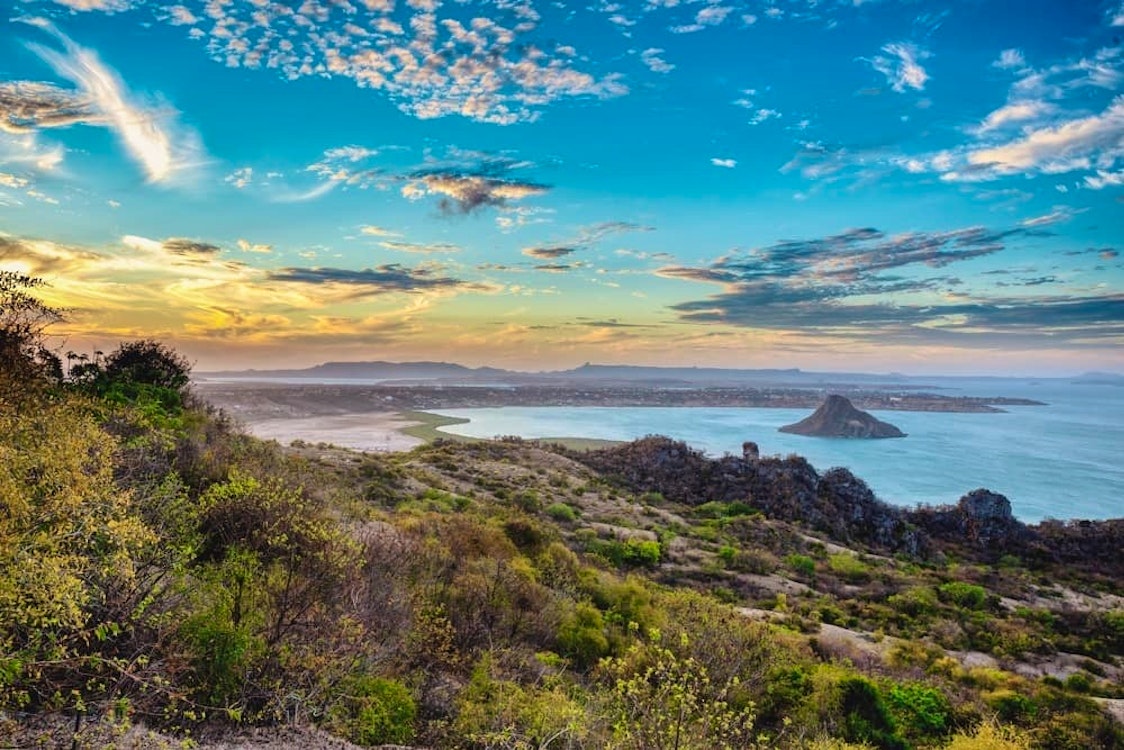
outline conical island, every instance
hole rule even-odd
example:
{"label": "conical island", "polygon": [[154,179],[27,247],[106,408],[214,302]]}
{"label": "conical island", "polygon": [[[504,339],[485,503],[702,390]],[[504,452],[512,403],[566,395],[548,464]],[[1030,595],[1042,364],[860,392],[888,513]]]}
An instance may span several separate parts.
{"label": "conical island", "polygon": [[855,408],[848,398],[838,395],[830,395],[820,407],[810,416],[796,423],[778,428],[782,432],[810,436],[869,439],[906,437],[905,433],[893,425],[879,420],[868,413]]}

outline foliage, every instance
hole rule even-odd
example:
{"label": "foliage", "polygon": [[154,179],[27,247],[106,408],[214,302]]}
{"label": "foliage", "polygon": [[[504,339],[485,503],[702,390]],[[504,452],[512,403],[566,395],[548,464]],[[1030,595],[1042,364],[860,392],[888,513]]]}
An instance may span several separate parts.
{"label": "foliage", "polygon": [[958,581],[952,581],[943,584],[937,589],[941,600],[969,610],[981,610],[987,602],[987,591],[981,586]]}
{"label": "foliage", "polygon": [[635,643],[623,656],[606,660],[601,666],[601,678],[611,688],[608,714],[611,727],[611,747],[643,750],[669,748],[744,748],[754,746],[756,739],[754,731],[755,713],[753,703],[744,699],[740,679],[713,680],[706,666],[692,656],[683,654],[690,642],[684,636],[675,650],[664,644],[657,632],[648,639]]}
{"label": "foliage", "polygon": [[368,746],[388,744],[406,744],[414,738],[417,715],[417,706],[410,689],[397,680],[367,675],[357,675],[345,680],[341,686],[338,701],[329,713],[328,726],[357,745]]}

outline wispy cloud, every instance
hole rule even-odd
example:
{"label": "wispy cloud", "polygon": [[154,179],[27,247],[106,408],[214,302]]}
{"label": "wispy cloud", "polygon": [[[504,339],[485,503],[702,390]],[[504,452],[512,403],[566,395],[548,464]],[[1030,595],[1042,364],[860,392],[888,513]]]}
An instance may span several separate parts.
{"label": "wispy cloud", "polygon": [[360,232],[365,235],[380,237],[395,237],[402,236],[398,233],[377,225],[364,225],[360,227]]}
{"label": "wispy cloud", "polygon": [[711,158],[710,160],[711,164],[717,167],[732,169],[737,166],[737,162],[735,159],[725,158]]}
{"label": "wispy cloud", "polygon": [[994,67],[1007,70],[1018,70],[1026,67],[1026,61],[1024,55],[1021,50],[1014,48],[1002,50],[998,58],[992,63]]}
{"label": "wispy cloud", "polygon": [[8,96],[30,95],[21,108],[6,112],[7,127],[26,128],[55,127],[80,123],[107,126],[115,132],[132,158],[139,163],[152,183],[170,182],[180,171],[199,165],[202,157],[202,146],[196,133],[175,124],[172,112],[166,107],[153,107],[137,104],[115,71],[105,65],[94,51],[80,46],[50,23],[41,19],[31,19],[26,22],[45,31],[63,46],[60,51],[34,42],[26,45],[58,73],[78,87],[72,92],[39,84],[9,84]]}
{"label": "wispy cloud", "polygon": [[382,247],[391,250],[402,252],[429,254],[438,253],[453,253],[460,252],[462,248],[452,243],[421,243],[394,241],[383,241],[378,244]]}
{"label": "wispy cloud", "polygon": [[881,50],[887,55],[878,55],[868,61],[876,71],[883,74],[893,90],[903,94],[908,89],[921,91],[930,77],[920,61],[928,58],[932,55],[925,49],[911,43],[899,42],[884,45]]}
{"label": "wispy cloud", "polygon": [[135,4],[133,0],[51,0],[56,4],[61,5],[75,11],[83,12],[88,11],[117,12],[128,10]]}

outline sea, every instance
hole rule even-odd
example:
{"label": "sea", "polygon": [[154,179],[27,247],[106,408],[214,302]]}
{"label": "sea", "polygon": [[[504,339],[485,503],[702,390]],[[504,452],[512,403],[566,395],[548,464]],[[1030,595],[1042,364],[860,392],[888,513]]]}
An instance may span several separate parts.
{"label": "sea", "polygon": [[441,409],[434,412],[470,422],[442,427],[445,432],[482,438],[513,435],[526,438],[571,437],[630,440],[650,435],[663,435],[683,441],[709,455],[741,454],[743,441],[756,441],[763,455],[803,455],[820,471],[841,465],[865,481],[882,501],[901,506],[954,504],[963,494],[980,487],[1006,495],[1017,518],[1030,524],[1046,519],[1103,519],[1124,517],[1124,386],[1061,381],[969,380],[955,379],[943,383],[937,392],[945,395],[1022,397],[1046,403],[1042,406],[1004,406],[1005,413],[950,413],[871,411],[876,417],[900,427],[906,439],[855,440],[808,437],[777,432],[777,428],[808,416],[809,409],[669,407],[514,407]]}

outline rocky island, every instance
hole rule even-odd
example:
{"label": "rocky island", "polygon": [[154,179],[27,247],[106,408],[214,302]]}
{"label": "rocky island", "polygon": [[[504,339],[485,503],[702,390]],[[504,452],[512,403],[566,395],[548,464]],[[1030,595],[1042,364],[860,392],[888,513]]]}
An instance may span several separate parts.
{"label": "rocky island", "polygon": [[841,395],[830,395],[820,407],[810,416],[796,423],[779,428],[780,432],[810,436],[870,439],[906,437],[905,433],[891,424],[878,420],[870,414],[854,407],[850,400]]}

